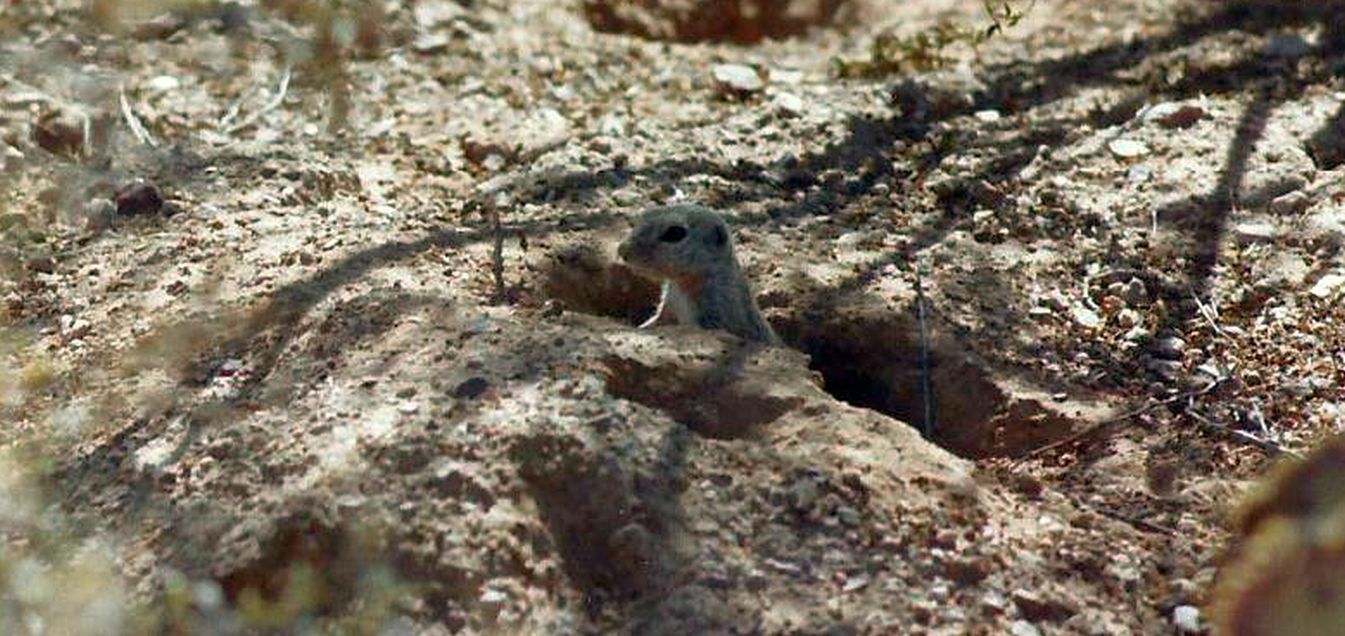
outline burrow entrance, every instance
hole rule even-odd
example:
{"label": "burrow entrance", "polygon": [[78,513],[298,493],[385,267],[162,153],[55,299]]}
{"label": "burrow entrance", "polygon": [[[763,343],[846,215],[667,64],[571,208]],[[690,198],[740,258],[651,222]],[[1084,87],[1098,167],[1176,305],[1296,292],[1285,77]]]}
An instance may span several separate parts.
{"label": "burrow entrance", "polygon": [[[811,367],[822,375],[826,392],[851,405],[870,409],[923,429],[925,417],[919,324],[912,310],[902,313],[876,300],[858,300],[822,307],[776,306],[766,313],[784,343],[811,356]],[[931,441],[965,458],[1016,457],[1068,436],[1082,424],[1075,413],[1092,405],[1058,401],[1046,392],[998,373],[955,338],[930,327],[930,382],[932,386],[934,423]],[[544,271],[543,292],[575,311],[609,317],[634,325],[647,318],[657,304],[658,288],[592,249],[558,254]],[[716,386],[705,384],[705,394],[677,394],[660,391],[655,397],[639,390],[639,383],[619,380],[610,389],[646,404],[646,400],[708,437],[733,437],[744,428],[765,422],[756,420],[724,429],[723,414],[747,405],[726,402],[727,407],[705,410],[718,404]],[[743,412],[758,413],[773,411],[756,404]],[[793,295],[799,304],[808,302],[808,293]],[[640,375],[631,370],[626,379]]]}
{"label": "burrow entrance", "polygon": [[931,441],[965,458],[1017,457],[1073,433],[1079,423],[1065,410],[1073,405],[1056,403],[1048,393],[1002,376],[954,337],[930,325],[929,373],[932,398],[932,422],[926,422],[926,401],[921,360],[920,327],[913,310],[901,314],[878,302],[859,301],[854,304],[786,313],[771,322],[784,341],[810,355],[812,367],[823,375],[827,392],[848,404],[880,412],[920,429],[932,424]]}
{"label": "burrow entrance", "polygon": [[585,0],[583,6],[585,18],[598,31],[627,34],[647,39],[684,42],[732,42],[748,44],[771,38],[779,39],[804,34],[813,28],[851,22],[856,19],[849,0],[693,0],[688,2],[670,3],[653,0]]}

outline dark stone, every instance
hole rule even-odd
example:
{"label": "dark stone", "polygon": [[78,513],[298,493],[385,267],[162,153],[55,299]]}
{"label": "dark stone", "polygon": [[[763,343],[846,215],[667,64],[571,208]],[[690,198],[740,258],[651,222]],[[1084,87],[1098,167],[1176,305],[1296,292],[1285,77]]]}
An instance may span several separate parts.
{"label": "dark stone", "polygon": [[474,399],[482,395],[489,387],[489,383],[485,378],[479,377],[472,377],[458,384],[454,391],[454,397],[461,399]]}
{"label": "dark stone", "polygon": [[131,216],[155,214],[159,213],[163,207],[164,200],[157,187],[148,182],[138,180],[129,183],[120,188],[115,195],[115,202],[117,214],[124,216]]}

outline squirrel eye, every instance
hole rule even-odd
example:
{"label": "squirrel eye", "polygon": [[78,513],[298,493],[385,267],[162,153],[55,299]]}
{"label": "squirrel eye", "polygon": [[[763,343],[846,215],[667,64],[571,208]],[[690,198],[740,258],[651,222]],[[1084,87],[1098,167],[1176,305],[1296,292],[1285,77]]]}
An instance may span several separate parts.
{"label": "squirrel eye", "polygon": [[663,242],[674,243],[679,242],[687,236],[687,231],[685,227],[675,225],[669,227],[659,236],[659,240]]}

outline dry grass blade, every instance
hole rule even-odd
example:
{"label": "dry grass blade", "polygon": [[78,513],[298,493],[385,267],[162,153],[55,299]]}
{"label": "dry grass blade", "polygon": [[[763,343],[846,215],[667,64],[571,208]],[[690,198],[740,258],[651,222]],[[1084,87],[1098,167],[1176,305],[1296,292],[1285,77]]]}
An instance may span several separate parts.
{"label": "dry grass blade", "polygon": [[130,130],[140,143],[154,147],[158,147],[158,143],[145,127],[133,110],[126,93],[124,85],[119,87],[119,104],[122,116]]}
{"label": "dry grass blade", "polygon": [[287,66],[283,72],[277,90],[269,101],[259,109],[251,113],[241,121],[236,124],[226,128],[225,132],[232,134],[252,126],[265,114],[279,107],[287,95],[292,76],[292,70]]}
{"label": "dry grass blade", "polygon": [[1297,451],[1289,449],[1278,443],[1255,435],[1249,432],[1229,427],[1202,414],[1199,410],[1191,409],[1187,413],[1205,429],[1215,431],[1229,436],[1240,441],[1246,442],[1271,453],[1283,455],[1300,460],[1306,458],[1303,454]]}
{"label": "dry grass blade", "polygon": [[1212,391],[1221,384],[1222,379],[1216,379],[1200,389],[1186,392],[1127,411],[1117,416],[1100,421],[1064,438],[1038,448],[1027,453],[1018,459],[1016,463],[1020,463],[1038,457],[1051,451],[1080,441],[1094,435],[1102,432],[1111,426],[1116,425],[1160,407],[1191,400]]}

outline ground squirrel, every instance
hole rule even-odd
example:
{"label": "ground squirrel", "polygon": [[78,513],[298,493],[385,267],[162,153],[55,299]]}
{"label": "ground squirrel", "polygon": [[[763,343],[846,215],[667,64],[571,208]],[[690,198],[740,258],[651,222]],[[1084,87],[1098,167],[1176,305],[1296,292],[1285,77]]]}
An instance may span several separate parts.
{"label": "ground squirrel", "polygon": [[707,329],[723,329],[747,340],[776,344],[779,340],[761,314],[735,256],[732,238],[724,220],[712,210],[696,205],[673,205],[650,209],[642,215],[631,233],[618,249],[619,257],[639,274],[662,283],[662,293],[656,313],[641,328],[668,321],[697,326]]}

